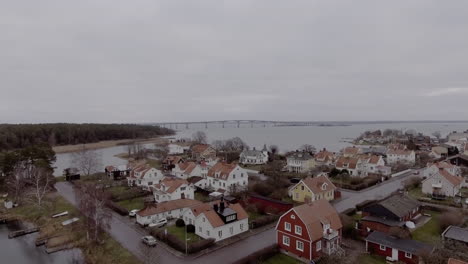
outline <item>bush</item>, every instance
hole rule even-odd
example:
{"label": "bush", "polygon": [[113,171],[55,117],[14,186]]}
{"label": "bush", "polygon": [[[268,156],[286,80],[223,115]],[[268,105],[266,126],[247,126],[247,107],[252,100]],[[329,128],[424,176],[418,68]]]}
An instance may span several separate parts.
{"label": "bush", "polygon": [[343,227],[342,231],[343,237],[354,239],[357,239],[358,237],[358,233],[356,229],[355,228],[355,221],[349,216],[345,214],[340,214],[340,217]]}
{"label": "bush", "polygon": [[107,207],[119,214],[123,216],[125,216],[129,214],[129,211],[121,206],[112,201],[108,201],[106,205],[107,205]]}
{"label": "bush", "polygon": [[111,194],[111,200],[115,202],[123,201],[124,200],[128,200],[141,197],[147,196],[149,193],[149,192],[142,190],[134,188],[125,192],[117,194]]}
{"label": "bush", "polygon": [[187,232],[190,233],[195,233],[195,226],[191,224],[190,224],[185,228],[187,228]]}
{"label": "bush", "polygon": [[274,215],[264,215],[266,216],[262,216],[256,219],[251,222],[251,228],[253,229],[261,227],[274,222],[278,219],[278,216]]}
{"label": "bush", "polygon": [[185,224],[184,220],[179,218],[179,219],[176,220],[176,226],[179,227],[184,227],[185,225]]}
{"label": "bush", "polygon": [[190,254],[199,252],[210,247],[215,244],[215,239],[209,238],[211,239],[205,239],[192,243],[191,242],[188,246],[188,253]]}
{"label": "bush", "polygon": [[272,257],[278,253],[279,249],[277,245],[276,244],[263,249],[262,249],[247,256],[233,263],[236,264],[255,264],[266,260]]}
{"label": "bush", "polygon": [[253,187],[253,191],[258,194],[264,196],[268,196],[274,191],[274,187],[265,183],[261,182],[257,182]]}
{"label": "bush", "polygon": [[447,227],[452,225],[455,226],[461,226],[459,225],[463,224],[463,215],[457,212],[453,211],[448,211],[444,213],[442,213],[439,217],[439,225],[441,229],[441,230],[445,230]]}

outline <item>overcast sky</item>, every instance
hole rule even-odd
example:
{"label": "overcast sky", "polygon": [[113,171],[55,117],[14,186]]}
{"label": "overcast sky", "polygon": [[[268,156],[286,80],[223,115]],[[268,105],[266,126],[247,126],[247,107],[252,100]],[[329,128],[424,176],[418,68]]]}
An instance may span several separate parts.
{"label": "overcast sky", "polygon": [[215,0],[211,1],[145,0],[40,0],[0,0],[0,122],[142,122],[238,119],[287,120],[468,120],[468,0],[377,1],[331,1]]}

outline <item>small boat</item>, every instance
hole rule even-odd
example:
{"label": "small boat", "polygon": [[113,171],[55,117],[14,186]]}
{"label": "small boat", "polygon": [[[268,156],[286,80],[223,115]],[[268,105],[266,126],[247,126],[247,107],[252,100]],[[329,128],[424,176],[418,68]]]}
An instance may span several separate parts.
{"label": "small boat", "polygon": [[52,218],[55,218],[63,216],[68,215],[68,211],[64,211],[64,212],[53,215],[52,214]]}
{"label": "small boat", "polygon": [[79,221],[79,218],[75,217],[75,218],[70,219],[62,222],[62,225],[65,226],[73,223]]}

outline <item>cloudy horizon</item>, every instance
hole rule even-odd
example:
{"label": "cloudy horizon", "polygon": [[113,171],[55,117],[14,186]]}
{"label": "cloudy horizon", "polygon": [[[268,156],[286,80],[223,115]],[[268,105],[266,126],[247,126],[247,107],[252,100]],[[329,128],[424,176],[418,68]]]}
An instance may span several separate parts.
{"label": "cloudy horizon", "polygon": [[2,1],[0,7],[0,123],[84,122],[103,123],[178,122],[211,120],[308,120],[312,121],[419,120],[464,120],[468,112],[468,2],[460,0],[448,1],[425,0],[411,1],[266,1],[215,1],[86,0],[80,1],[45,0],[41,1]]}

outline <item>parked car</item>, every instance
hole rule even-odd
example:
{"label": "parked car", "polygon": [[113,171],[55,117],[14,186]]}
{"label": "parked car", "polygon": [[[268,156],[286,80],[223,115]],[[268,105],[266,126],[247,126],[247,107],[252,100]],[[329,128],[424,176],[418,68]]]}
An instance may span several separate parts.
{"label": "parked car", "polygon": [[414,170],[413,173],[413,175],[419,175],[420,173],[420,171],[418,170]]}
{"label": "parked car", "polygon": [[148,226],[151,227],[159,227],[157,228],[165,226],[167,223],[168,222],[166,218],[162,218],[164,219],[161,219],[149,224]]}
{"label": "parked car", "polygon": [[142,237],[142,242],[148,246],[155,247],[157,244],[157,240],[152,236],[146,236]]}
{"label": "parked car", "polygon": [[137,212],[140,210],[136,209],[133,209],[135,210],[131,210],[129,213],[130,218],[131,217],[135,217]]}

